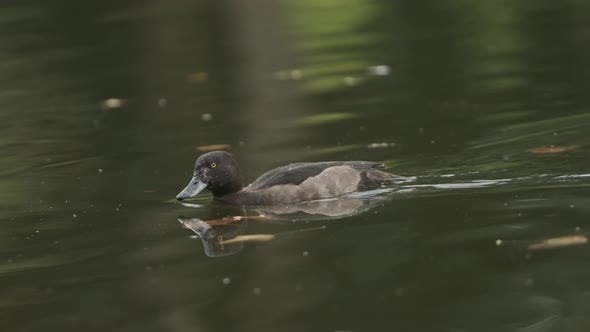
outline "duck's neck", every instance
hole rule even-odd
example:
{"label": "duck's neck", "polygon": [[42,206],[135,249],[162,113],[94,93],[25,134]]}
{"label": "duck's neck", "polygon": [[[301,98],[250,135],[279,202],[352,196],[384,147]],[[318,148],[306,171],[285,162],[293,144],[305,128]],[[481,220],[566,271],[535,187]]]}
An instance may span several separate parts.
{"label": "duck's neck", "polygon": [[241,181],[238,179],[234,179],[231,181],[229,181],[223,184],[224,185],[213,186],[209,188],[212,193],[215,197],[220,197],[228,195],[235,193],[239,191],[243,188]]}

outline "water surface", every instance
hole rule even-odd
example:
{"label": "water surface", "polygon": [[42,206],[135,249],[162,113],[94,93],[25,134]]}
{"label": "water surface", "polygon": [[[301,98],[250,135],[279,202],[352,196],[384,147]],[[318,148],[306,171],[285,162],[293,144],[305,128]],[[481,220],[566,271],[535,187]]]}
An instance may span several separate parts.
{"label": "water surface", "polygon": [[[590,173],[588,169],[590,19],[585,2],[439,1],[262,1],[255,6],[247,2],[131,2],[107,1],[91,4],[62,0],[48,4],[36,1],[0,5],[0,98],[1,158],[0,325],[9,331],[239,331],[584,331],[590,326],[587,310],[590,303],[587,232]],[[281,211],[226,206],[204,195],[184,207],[173,199],[189,178],[200,149],[219,144],[236,155],[247,183],[270,168],[298,161],[369,160],[384,162],[395,174],[416,177],[393,190]],[[218,221],[228,216],[271,215],[211,227],[210,238],[181,226],[181,220]],[[221,250],[218,242],[254,234],[254,242],[224,244]]]}

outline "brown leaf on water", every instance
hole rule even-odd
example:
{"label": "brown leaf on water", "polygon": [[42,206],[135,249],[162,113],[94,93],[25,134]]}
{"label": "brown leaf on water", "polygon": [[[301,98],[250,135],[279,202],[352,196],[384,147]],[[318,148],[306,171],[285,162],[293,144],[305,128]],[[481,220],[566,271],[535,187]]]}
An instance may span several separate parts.
{"label": "brown leaf on water", "polygon": [[588,241],[587,237],[583,235],[571,235],[569,236],[565,236],[547,239],[536,243],[530,244],[528,247],[529,250],[544,250],[565,247],[586,244]]}
{"label": "brown leaf on water", "polygon": [[560,153],[573,150],[579,147],[576,145],[571,145],[569,146],[557,146],[543,147],[531,148],[527,150],[528,152],[536,154],[545,154],[556,153]]}
{"label": "brown leaf on water", "polygon": [[230,239],[231,240],[220,241],[219,244],[227,244],[241,242],[266,242],[270,241],[274,239],[275,235],[271,234],[253,234],[249,235],[239,235],[234,238]]}
{"label": "brown leaf on water", "polygon": [[226,217],[221,219],[217,219],[207,220],[205,221],[208,225],[213,226],[225,225],[242,220],[244,218],[240,216],[229,216],[231,217]]}
{"label": "brown leaf on water", "polygon": [[208,81],[208,73],[206,72],[193,72],[195,73],[190,73],[186,76],[186,80],[189,82],[194,83],[203,83]]}
{"label": "brown leaf on water", "polygon": [[218,150],[222,150],[231,148],[231,145],[229,144],[212,144],[214,145],[197,146],[195,149],[198,151],[202,152],[206,152]]}

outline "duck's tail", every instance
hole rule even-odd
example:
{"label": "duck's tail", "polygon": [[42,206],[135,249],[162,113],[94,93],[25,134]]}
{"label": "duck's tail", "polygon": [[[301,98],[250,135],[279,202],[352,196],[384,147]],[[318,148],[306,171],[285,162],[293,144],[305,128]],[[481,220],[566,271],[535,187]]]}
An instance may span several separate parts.
{"label": "duck's tail", "polygon": [[407,177],[401,176],[386,172],[374,170],[369,171],[361,173],[361,179],[358,186],[360,190],[370,190],[385,186],[393,185],[413,181],[416,177]]}

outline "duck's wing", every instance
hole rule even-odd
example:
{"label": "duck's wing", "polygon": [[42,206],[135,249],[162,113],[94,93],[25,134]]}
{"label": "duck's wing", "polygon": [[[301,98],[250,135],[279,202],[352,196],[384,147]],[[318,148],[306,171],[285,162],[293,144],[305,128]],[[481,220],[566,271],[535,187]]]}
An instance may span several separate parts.
{"label": "duck's wing", "polygon": [[330,167],[341,166],[349,166],[360,171],[371,169],[381,169],[385,167],[382,164],[374,162],[360,161],[349,161],[345,162],[335,161],[334,162],[296,163],[276,168],[267,172],[262,175],[255,181],[246,188],[249,190],[258,190],[272,187],[278,185],[284,185],[289,184],[298,185],[307,179],[318,175]]}

